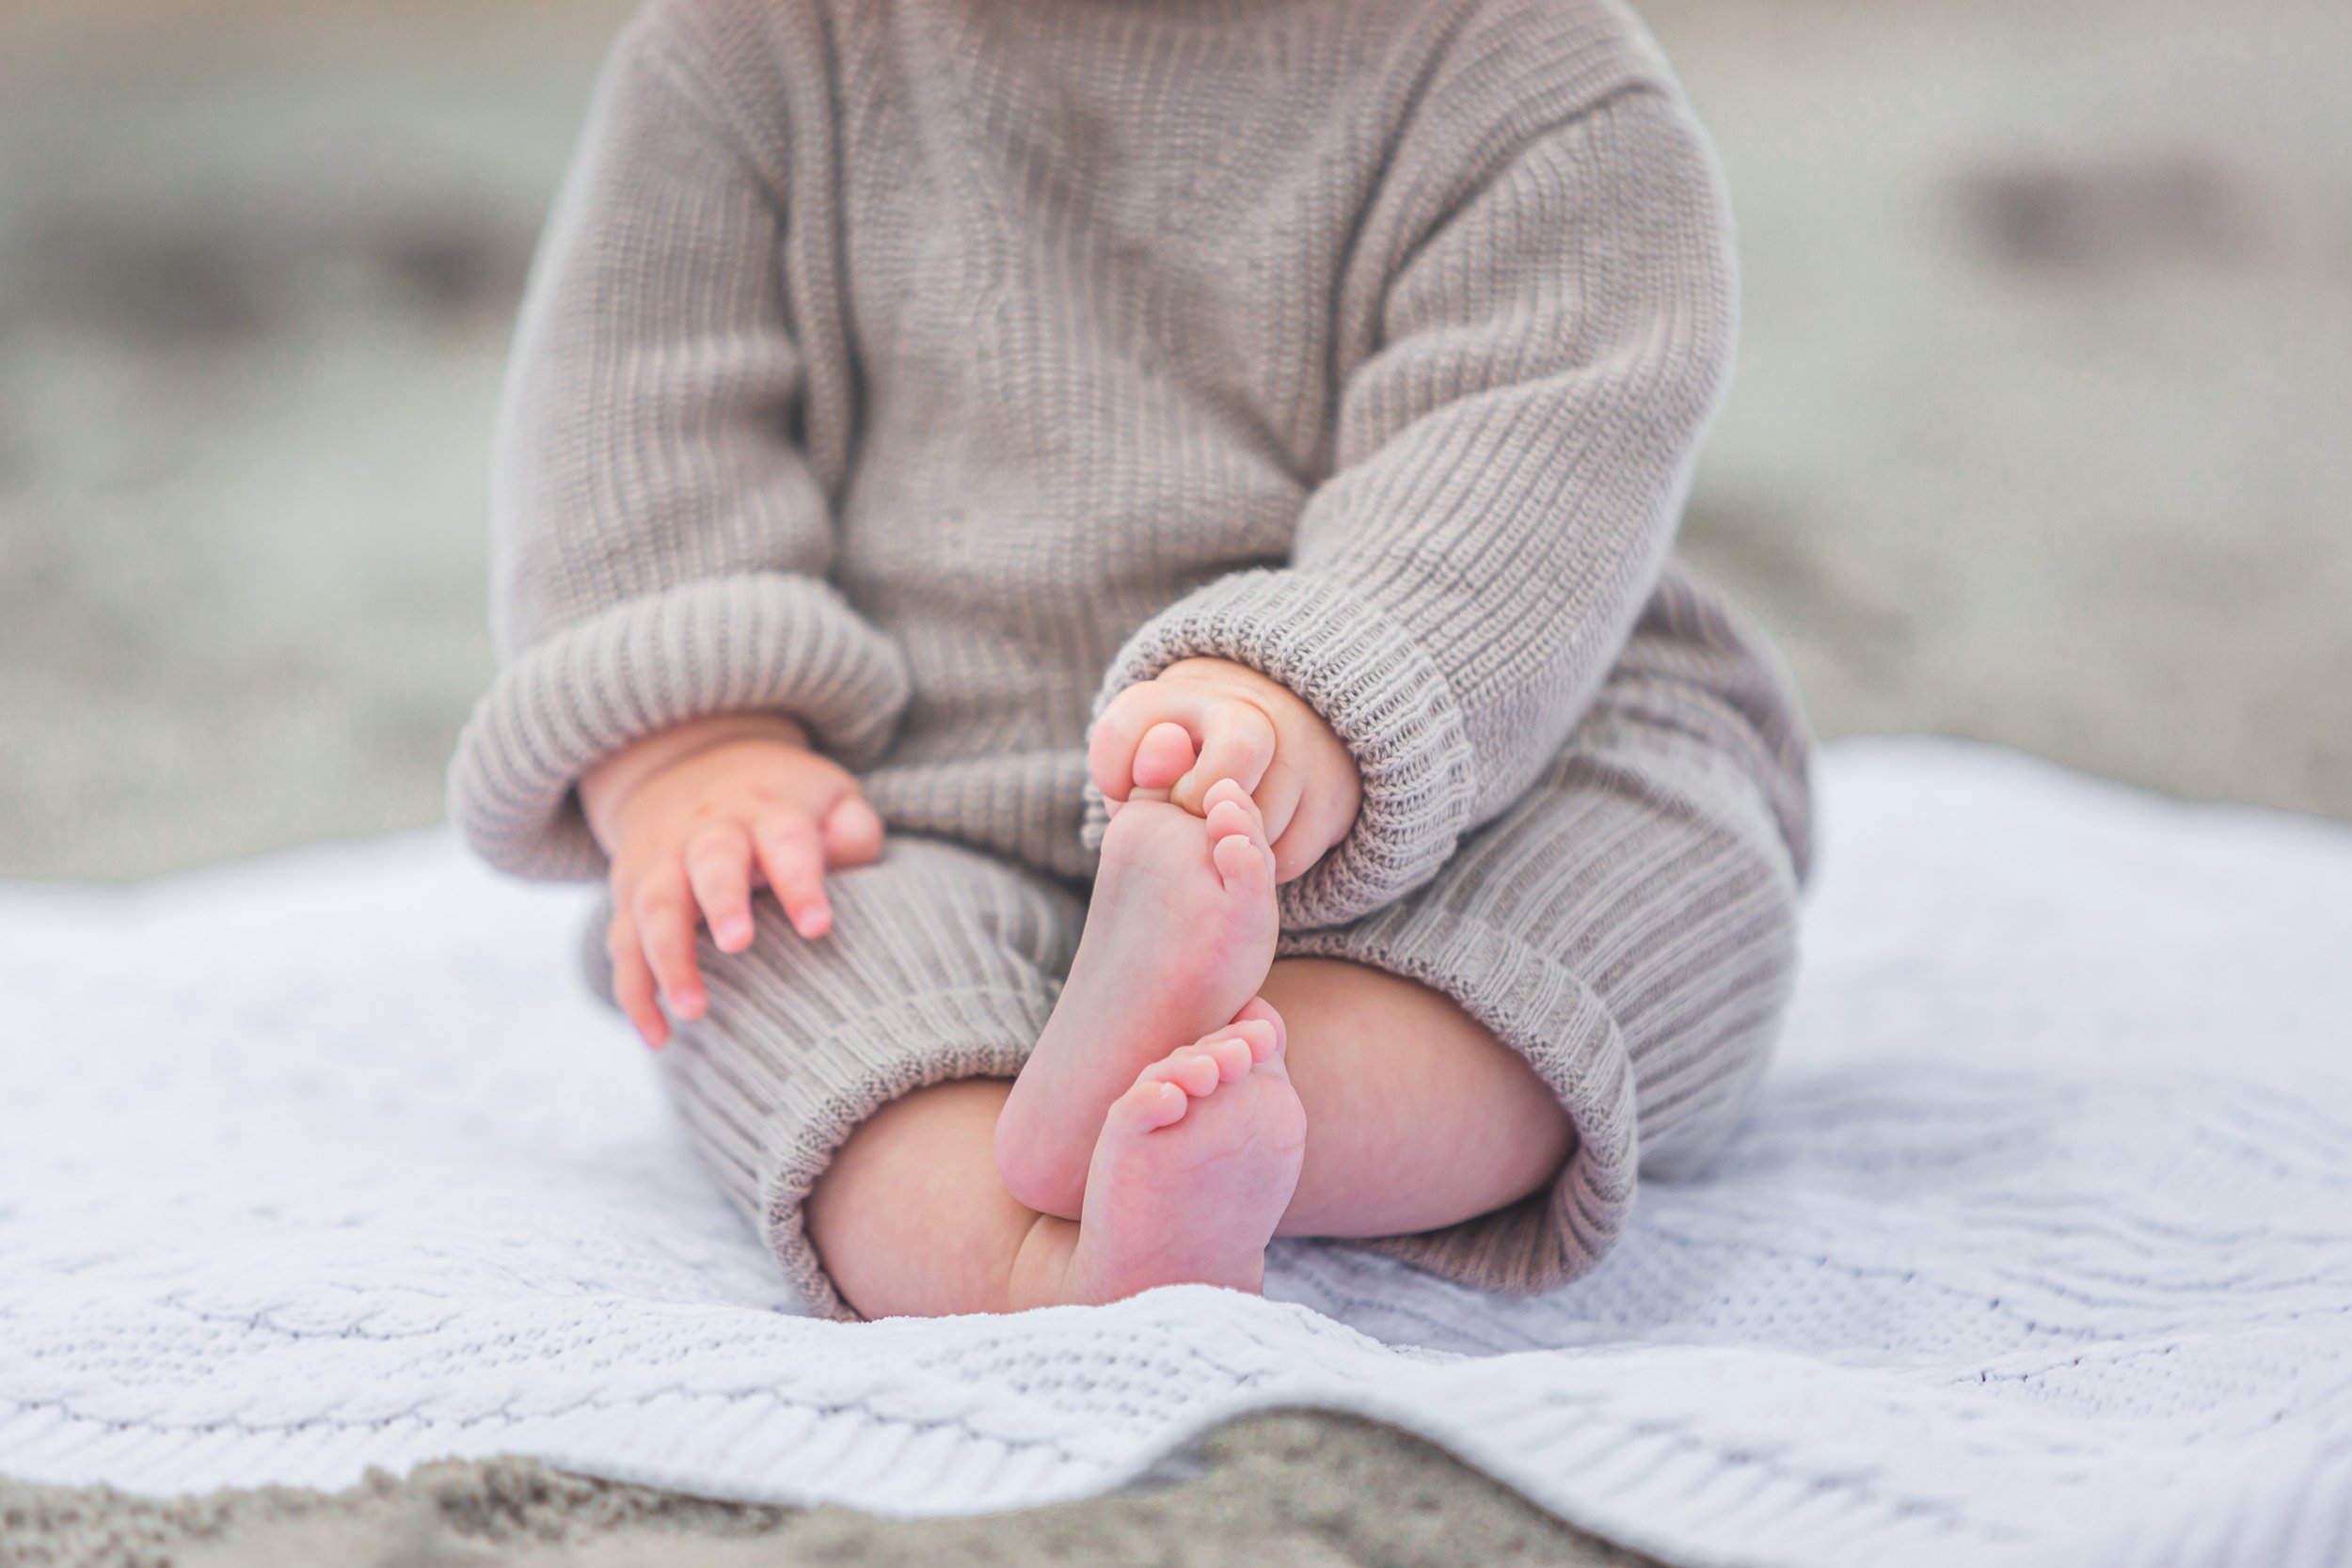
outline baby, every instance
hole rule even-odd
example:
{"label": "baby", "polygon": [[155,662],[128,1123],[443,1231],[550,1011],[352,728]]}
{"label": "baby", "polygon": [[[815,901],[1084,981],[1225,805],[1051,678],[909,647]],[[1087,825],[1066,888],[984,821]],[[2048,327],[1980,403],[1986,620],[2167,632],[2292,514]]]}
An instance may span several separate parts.
{"label": "baby", "polygon": [[493,620],[502,663],[453,762],[452,814],[485,858],[521,875],[610,879],[591,973],[654,1047],[691,1141],[818,1309],[867,1318],[1103,1302],[1178,1281],[1255,1290],[1276,1234],[1355,1239],[1474,1285],[1533,1291],[1573,1277],[1621,1230],[1637,1175],[1691,1171],[1724,1139],[1753,1090],[1787,1002],[1810,830],[1804,725],[1778,659],[1669,549],[1736,336],[1735,272],[1717,166],[1654,44],[1615,0],[657,0],[619,42],[533,269],[497,440]]}

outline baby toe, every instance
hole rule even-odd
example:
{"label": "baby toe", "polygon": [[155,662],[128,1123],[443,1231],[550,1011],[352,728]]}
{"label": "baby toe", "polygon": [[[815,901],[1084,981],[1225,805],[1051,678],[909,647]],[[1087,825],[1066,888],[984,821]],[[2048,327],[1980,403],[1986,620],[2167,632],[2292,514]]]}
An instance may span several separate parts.
{"label": "baby toe", "polygon": [[[1258,820],[1245,803],[1224,797],[1209,802],[1205,815],[1206,831],[1213,841],[1237,836],[1252,840],[1259,835]],[[1228,782],[1221,782],[1217,788],[1223,789]]]}
{"label": "baby toe", "polygon": [[1226,777],[1216,780],[1203,794],[1203,811],[1221,803],[1237,803],[1247,806],[1250,804],[1250,796],[1234,778]]}
{"label": "baby toe", "polygon": [[1284,1044],[1283,1035],[1278,1019],[1239,1018],[1225,1033],[1246,1044],[1251,1062],[1263,1062],[1279,1053]]}
{"label": "baby toe", "polygon": [[1143,1079],[1175,1085],[1196,1099],[1211,1093],[1223,1079],[1222,1069],[1216,1057],[1197,1046],[1187,1046],[1146,1069]]}
{"label": "baby toe", "polygon": [[1105,1128],[1141,1133],[1172,1124],[1184,1118],[1190,1098],[1180,1085],[1152,1078],[1147,1074],[1113,1102],[1105,1117]]}
{"label": "baby toe", "polygon": [[1235,1082],[1245,1075],[1257,1058],[1248,1041],[1231,1031],[1223,1031],[1205,1038],[1196,1047],[1216,1063],[1222,1083]]}
{"label": "baby toe", "polygon": [[1245,833],[1234,832],[1212,839],[1211,859],[1228,894],[1241,898],[1270,898],[1274,886],[1272,855],[1259,843]]}
{"label": "baby toe", "polygon": [[1279,1037],[1285,1037],[1286,1025],[1280,1014],[1262,994],[1251,998],[1239,1008],[1234,1017],[1234,1022],[1263,1022],[1271,1024]]}

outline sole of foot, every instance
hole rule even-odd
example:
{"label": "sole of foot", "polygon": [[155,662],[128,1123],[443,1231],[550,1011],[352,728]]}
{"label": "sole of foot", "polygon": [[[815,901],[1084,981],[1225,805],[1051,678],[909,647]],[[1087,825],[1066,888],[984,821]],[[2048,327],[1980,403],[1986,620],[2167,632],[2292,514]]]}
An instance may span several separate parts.
{"label": "sole of foot", "polygon": [[1096,1139],[1110,1105],[1136,1083],[1138,1072],[1180,1044],[1218,1029],[1263,1022],[1246,1010],[1270,969],[1278,930],[1272,857],[1260,812],[1240,785],[1223,780],[1207,793],[1204,817],[1165,801],[1130,800],[1108,824],[1089,913],[1068,980],[997,1123],[995,1148],[1000,1173],[1017,1200],[1042,1212],[1078,1218]]}
{"label": "sole of foot", "polygon": [[1267,1008],[1264,1032],[1216,1031],[1148,1066],[1109,1106],[1092,1153],[1070,1276],[1073,1301],[1112,1302],[1164,1284],[1200,1283],[1255,1291],[1263,1285],[1264,1251],[1296,1187],[1306,1137],[1305,1113],[1284,1069],[1281,1022]]}

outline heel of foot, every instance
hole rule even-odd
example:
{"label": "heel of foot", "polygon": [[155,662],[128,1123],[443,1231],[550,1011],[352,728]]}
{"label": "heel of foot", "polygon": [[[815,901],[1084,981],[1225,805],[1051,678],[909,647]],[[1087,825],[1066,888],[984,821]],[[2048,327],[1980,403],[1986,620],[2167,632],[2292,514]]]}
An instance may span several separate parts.
{"label": "heel of foot", "polygon": [[1016,1201],[1041,1213],[1075,1220],[1080,1211],[1086,1173],[1083,1163],[1057,1162],[1051,1155],[1056,1141],[1041,1135],[1016,1085],[1015,1097],[1009,1099],[997,1120],[993,1147],[998,1176]]}

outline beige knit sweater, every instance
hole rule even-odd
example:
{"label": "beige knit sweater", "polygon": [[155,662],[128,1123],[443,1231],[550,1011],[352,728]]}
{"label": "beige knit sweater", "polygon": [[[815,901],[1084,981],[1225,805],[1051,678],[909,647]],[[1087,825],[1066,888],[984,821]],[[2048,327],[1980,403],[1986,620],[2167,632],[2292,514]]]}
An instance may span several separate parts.
{"label": "beige knit sweater", "polygon": [[1717,167],[1660,55],[1629,14],[1607,0],[656,0],[613,56],[532,281],[496,447],[494,622],[502,668],[464,735],[452,772],[452,815],[486,859],[530,876],[601,874],[572,785],[597,760],[665,725],[726,709],[787,711],[854,770],[894,828],[952,837],[1073,879],[1090,872],[1083,737],[1102,697],[1189,655],[1241,660],[1297,689],[1357,754],[1365,798],[1350,836],[1282,897],[1293,928],[1350,920],[1431,878],[1464,833],[1507,806],[1565,740],[1658,580],[1735,339],[1734,270]]}

